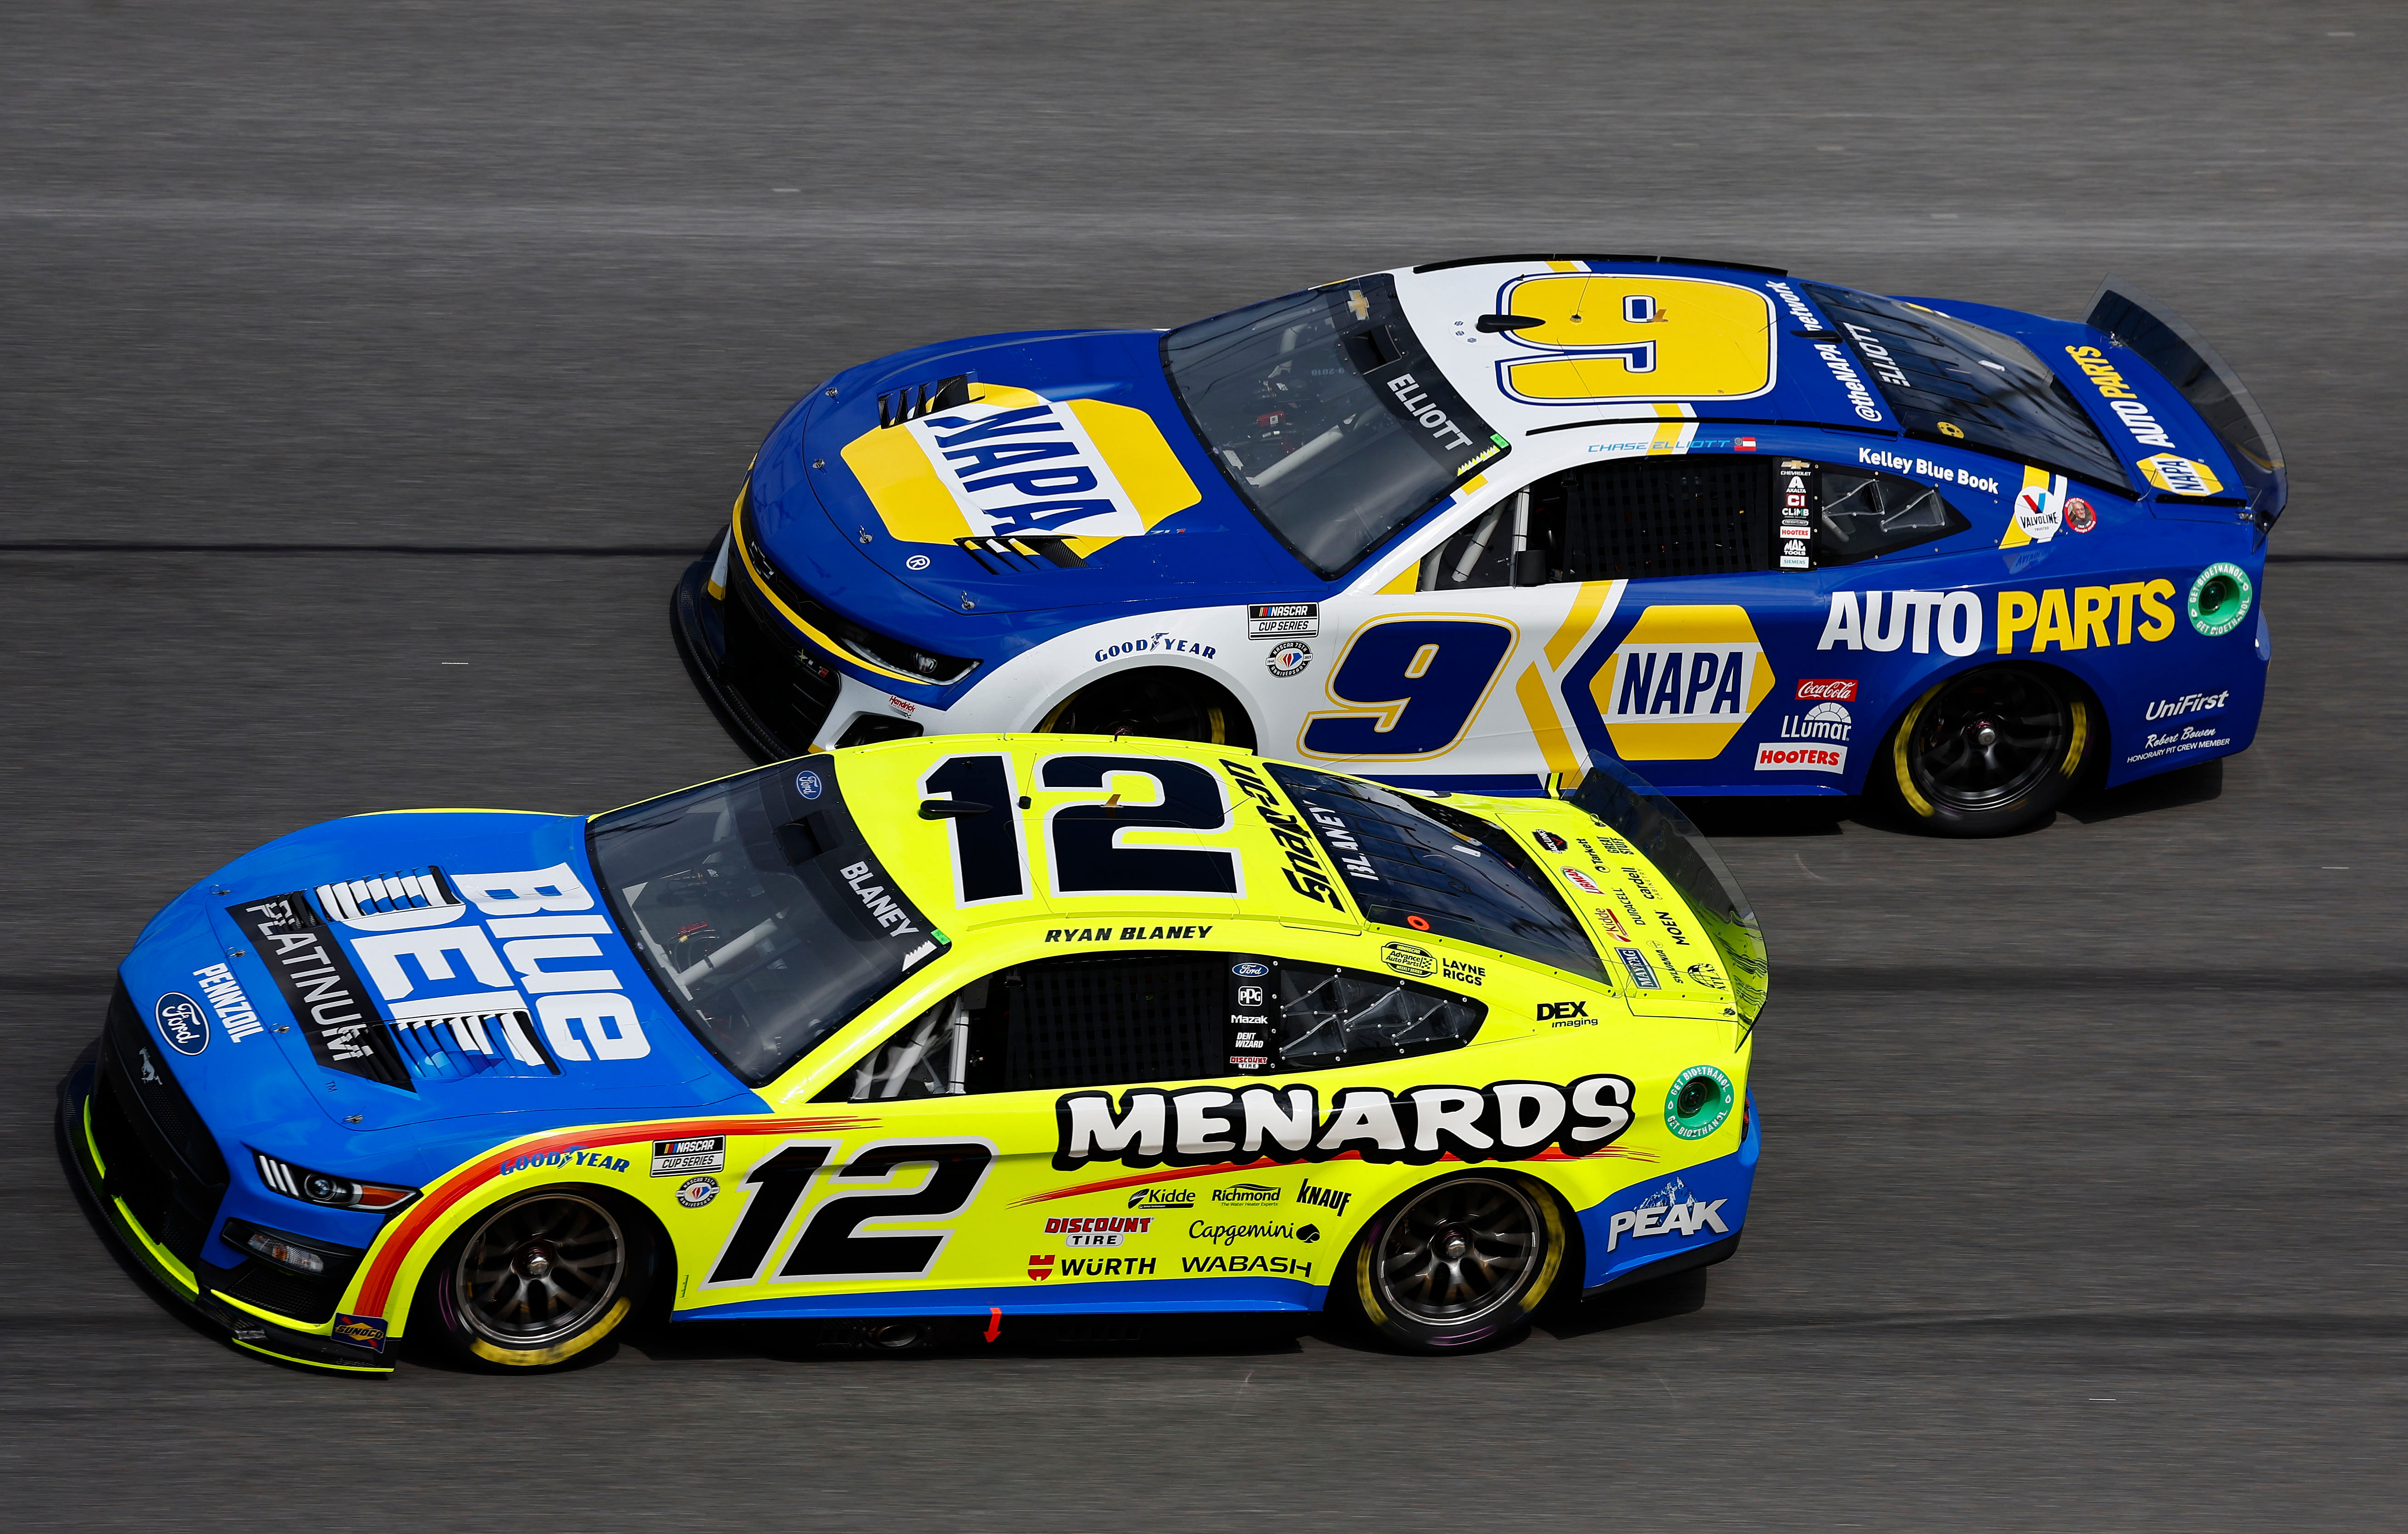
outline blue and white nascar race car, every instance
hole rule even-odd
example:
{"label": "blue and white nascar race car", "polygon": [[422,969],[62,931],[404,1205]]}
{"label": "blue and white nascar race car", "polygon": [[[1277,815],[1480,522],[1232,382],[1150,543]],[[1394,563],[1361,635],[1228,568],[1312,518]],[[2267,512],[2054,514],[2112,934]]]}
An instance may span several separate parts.
{"label": "blue and white nascar race car", "polygon": [[1535,794],[1612,754],[1675,795],[1886,795],[1935,832],[1992,835],[2032,824],[2085,776],[2109,785],[2245,750],[2255,737],[2271,646],[2257,591],[2287,481],[2272,432],[2229,366],[2171,311],[2111,280],[2081,323],[1950,300],[1884,297],[1749,266],[1665,258],[1526,256],[1444,262],[1319,286],[1172,330],[1020,333],[924,347],[846,371],[792,409],[763,442],[725,531],[689,571],[672,604],[681,652],[726,724],[762,758],[928,732],[1125,732],[1234,743],[1417,788]]}

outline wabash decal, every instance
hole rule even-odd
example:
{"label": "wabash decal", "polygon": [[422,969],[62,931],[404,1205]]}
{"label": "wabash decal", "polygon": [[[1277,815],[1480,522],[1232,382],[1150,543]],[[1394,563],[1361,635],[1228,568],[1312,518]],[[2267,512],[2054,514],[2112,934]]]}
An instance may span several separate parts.
{"label": "wabash decal", "polygon": [[1423,1085],[1396,1093],[1378,1087],[1340,1088],[1325,1115],[1312,1086],[1127,1090],[1116,1106],[1111,1093],[1094,1090],[1058,1097],[1055,1169],[1069,1171],[1101,1161],[1139,1168],[1204,1166],[1249,1158],[1293,1164],[1351,1155],[1369,1162],[1427,1165],[1448,1157],[1468,1162],[1523,1160],[1555,1147],[1571,1155],[1588,1154],[1613,1142],[1630,1123],[1631,1082],[1621,1076],[1598,1074],[1564,1084],[1520,1081],[1496,1082],[1484,1087]]}

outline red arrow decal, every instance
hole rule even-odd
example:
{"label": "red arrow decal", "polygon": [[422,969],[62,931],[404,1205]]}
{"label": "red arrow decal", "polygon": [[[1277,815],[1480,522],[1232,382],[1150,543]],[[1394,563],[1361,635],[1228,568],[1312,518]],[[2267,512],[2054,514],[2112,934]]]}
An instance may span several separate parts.
{"label": "red arrow decal", "polygon": [[999,1335],[1001,1312],[999,1307],[991,1307],[991,1315],[990,1324],[984,1335],[987,1343],[995,1342]]}

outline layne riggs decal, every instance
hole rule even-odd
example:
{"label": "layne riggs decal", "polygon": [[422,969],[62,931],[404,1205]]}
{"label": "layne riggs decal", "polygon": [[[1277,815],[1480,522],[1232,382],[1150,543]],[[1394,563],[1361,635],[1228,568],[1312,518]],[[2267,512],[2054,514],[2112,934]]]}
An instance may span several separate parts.
{"label": "layne riggs decal", "polygon": [[1484,1088],[1451,1085],[1418,1086],[1398,1094],[1373,1086],[1340,1090],[1325,1117],[1312,1086],[1127,1090],[1116,1111],[1111,1095],[1101,1090],[1066,1094],[1057,1099],[1058,1141],[1053,1166],[1063,1171],[1107,1160],[1137,1168],[1208,1165],[1234,1159],[1315,1162],[1350,1153],[1368,1162],[1426,1165],[1450,1155],[1466,1162],[1528,1159],[1553,1144],[1576,1156],[1598,1150],[1619,1137],[1631,1124],[1632,1083],[1621,1076],[1598,1074],[1563,1084],[1524,1081],[1497,1082]]}

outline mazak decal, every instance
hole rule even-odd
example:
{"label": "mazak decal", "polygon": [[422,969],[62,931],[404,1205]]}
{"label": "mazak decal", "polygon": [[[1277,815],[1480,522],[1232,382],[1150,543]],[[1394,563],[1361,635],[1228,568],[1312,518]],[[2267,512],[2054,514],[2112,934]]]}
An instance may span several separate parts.
{"label": "mazak decal", "polygon": [[1630,628],[1606,666],[1598,670],[1589,685],[1617,754],[1627,760],[1705,760],[1724,751],[1775,684],[1771,668],[1745,609],[1740,606],[1649,606]]}
{"label": "mazak decal", "polygon": [[1614,1251],[1623,1238],[1640,1239],[1668,1235],[1692,1236],[1704,1232],[1727,1236],[1729,1228],[1718,1214],[1728,1199],[1697,1200],[1676,1176],[1644,1197],[1635,1209],[1614,1212],[1609,1220],[1608,1253]]}
{"label": "mazak decal", "polygon": [[1906,647],[1918,655],[1931,652],[1934,646],[1953,657],[1971,654],[1983,645],[1985,624],[1982,600],[1971,591],[1877,591],[1831,592],[1826,625],[1816,646],[1818,651],[1846,650],[1888,652]]}
{"label": "mazak decal", "polygon": [[1341,1087],[1324,1113],[1316,1089],[1309,1085],[1127,1089],[1117,1103],[1108,1091],[1082,1091],[1057,1097],[1056,1170],[1072,1171],[1095,1162],[1115,1162],[1135,1168],[1204,1166],[1234,1161],[1315,1162],[1348,1154],[1368,1162],[1429,1165],[1448,1156],[1469,1162],[1528,1159],[1552,1146],[1579,1156],[1609,1146],[1630,1124],[1631,1082],[1622,1076],[1584,1076],[1567,1087],[1546,1082],[1504,1080],[1482,1088],[1449,1085],[1420,1086],[1395,1092],[1380,1087]]}
{"label": "mazak decal", "polygon": [[2171,580],[2159,580],[2029,591],[2001,591],[1997,594],[1998,653],[2014,655],[2019,637],[2028,637],[2025,653],[2040,653],[2052,648],[2066,651],[2129,644],[2135,639],[2157,643],[2172,634],[2177,624],[2170,601],[2176,589]]}
{"label": "mazak decal", "polygon": [[872,430],[848,443],[842,453],[893,537],[907,542],[953,542],[960,538],[1024,536],[1103,538],[1143,535],[1164,518],[1196,504],[1202,497],[1158,428],[1145,411],[1092,398],[1054,402],[1025,389],[973,382],[971,401],[954,409]]}
{"label": "mazak decal", "polygon": [[263,1030],[264,1025],[228,966],[219,962],[194,969],[192,974],[230,1042],[236,1042]]}

